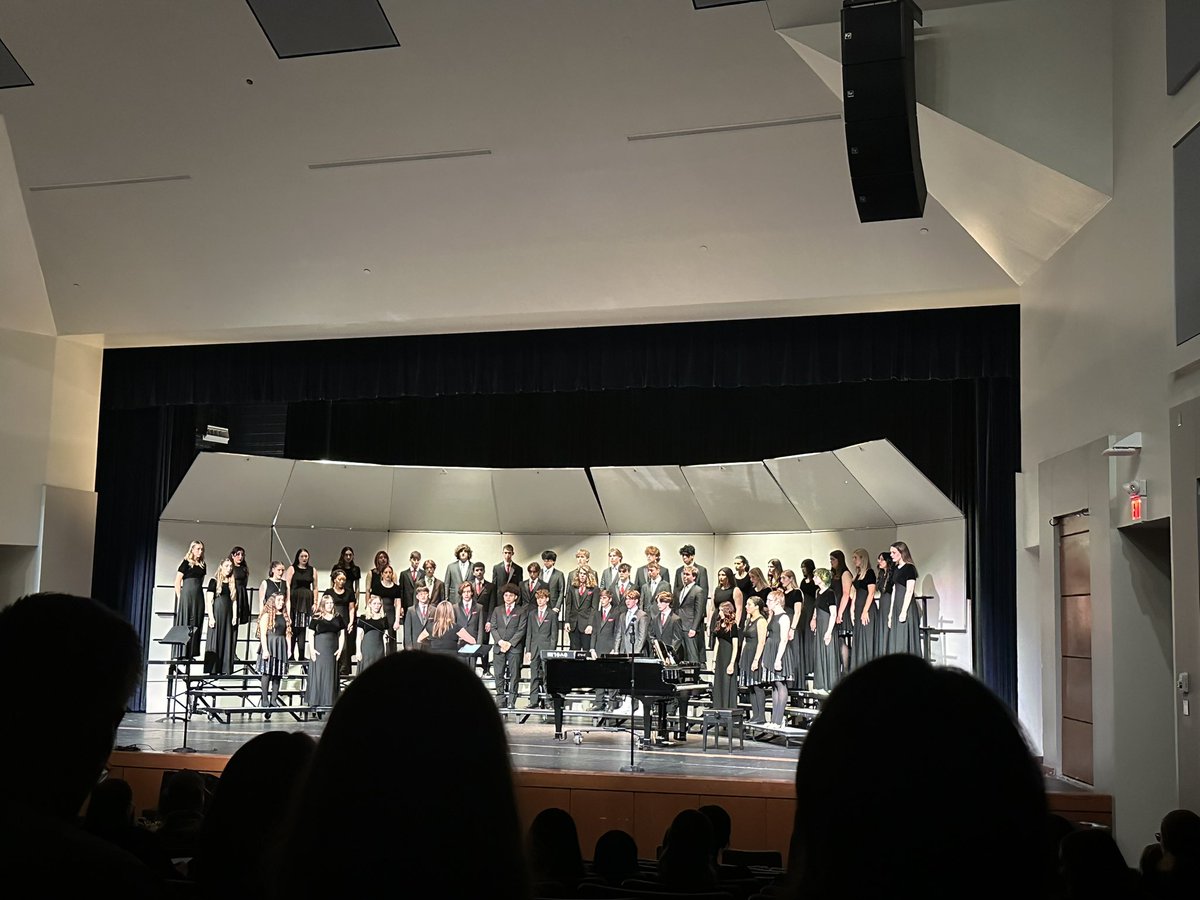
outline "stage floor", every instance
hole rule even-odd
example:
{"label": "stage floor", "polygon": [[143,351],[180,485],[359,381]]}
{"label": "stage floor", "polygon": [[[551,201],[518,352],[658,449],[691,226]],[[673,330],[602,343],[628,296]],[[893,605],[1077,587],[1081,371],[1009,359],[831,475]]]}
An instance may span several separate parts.
{"label": "stage floor", "polygon": [[[693,734],[675,746],[635,751],[635,759],[649,774],[763,781],[793,782],[800,748],[752,739],[748,735],[742,750],[735,739],[733,752],[729,753],[727,737],[717,749],[710,738],[708,752],[702,751],[700,734]],[[596,730],[566,725],[567,741],[554,741],[552,724],[531,723],[506,725],[513,767],[522,771],[617,772],[629,759],[628,732]],[[226,725],[200,717],[192,719],[188,731],[188,745],[202,753],[228,756],[256,735],[272,730],[299,731],[319,738],[324,722],[297,722],[282,713],[269,723],[249,718]],[[120,725],[115,742],[119,747],[135,746],[144,751],[169,752],[183,743],[183,723],[161,721],[162,716],[128,713]],[[583,742],[577,746],[571,738],[575,731],[583,731]]]}

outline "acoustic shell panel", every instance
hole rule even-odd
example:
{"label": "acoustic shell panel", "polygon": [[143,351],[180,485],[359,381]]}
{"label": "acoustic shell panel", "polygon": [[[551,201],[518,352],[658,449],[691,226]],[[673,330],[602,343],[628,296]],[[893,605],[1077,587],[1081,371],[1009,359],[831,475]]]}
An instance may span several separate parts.
{"label": "acoustic shell panel", "polygon": [[585,469],[499,469],[492,472],[493,488],[501,531],[508,533],[561,534],[599,534],[609,531]]}
{"label": "acoustic shell panel", "polygon": [[346,463],[297,461],[284,495],[275,524],[283,526],[341,528],[350,530],[387,531],[390,518],[393,475],[390,467]]}
{"label": "acoustic shell panel", "polygon": [[806,524],[762,462],[683,467],[683,471],[707,520],[716,533],[727,533],[793,531],[807,531]]}
{"label": "acoustic shell panel", "polygon": [[962,518],[962,512],[914,465],[887,440],[878,440],[835,451],[835,455],[897,525]]}
{"label": "acoustic shell panel", "polygon": [[193,463],[163,511],[160,518],[179,521],[271,525],[274,521],[295,463],[291,460],[219,453],[201,453]]}
{"label": "acoustic shell panel", "polygon": [[847,528],[869,528],[891,526],[893,521],[831,451],[797,456],[765,460],[766,465],[811,530],[835,530]]}
{"label": "acoustic shell panel", "polygon": [[499,532],[500,528],[492,484],[493,470],[475,468],[397,467],[392,470],[391,504],[389,524],[390,530],[411,530],[425,532]]}
{"label": "acoustic shell panel", "polygon": [[677,466],[593,468],[591,472],[606,523],[614,533],[711,533],[712,529],[681,469]]}

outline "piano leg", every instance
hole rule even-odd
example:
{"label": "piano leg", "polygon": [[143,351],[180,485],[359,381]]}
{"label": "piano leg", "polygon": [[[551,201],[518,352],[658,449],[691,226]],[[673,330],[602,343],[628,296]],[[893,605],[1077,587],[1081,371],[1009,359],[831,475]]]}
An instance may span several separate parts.
{"label": "piano leg", "polygon": [[682,692],[679,702],[679,740],[686,741],[688,733],[688,721],[689,717],[688,712],[690,692]]}
{"label": "piano leg", "polygon": [[560,695],[556,694],[552,696],[552,701],[554,712],[554,727],[555,725],[554,739],[560,741],[565,740],[563,733],[564,705],[564,698]]}

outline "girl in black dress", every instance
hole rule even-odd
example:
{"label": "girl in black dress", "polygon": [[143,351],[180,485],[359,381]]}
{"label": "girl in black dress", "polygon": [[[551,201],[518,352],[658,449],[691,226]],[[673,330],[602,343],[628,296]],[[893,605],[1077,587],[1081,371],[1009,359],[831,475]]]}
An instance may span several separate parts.
{"label": "girl in black dress", "polygon": [[854,627],[852,643],[852,668],[858,668],[876,657],[877,632],[881,629],[887,630],[882,623],[876,588],[875,574],[870,565],[869,552],[859,547],[853,552],[851,560],[853,567],[853,581],[852,620]]}
{"label": "girl in black dress", "polygon": [[236,618],[237,622],[249,622],[251,618],[251,612],[248,591],[249,568],[245,556],[245,549],[236,545],[229,553],[228,557],[233,565],[233,572]]}
{"label": "girl in black dress", "polygon": [[[733,709],[737,707],[737,667],[739,643],[736,612],[733,602],[729,599],[724,599],[717,602],[717,613],[712,620],[711,631],[716,643],[716,654],[713,666],[713,708],[718,709]],[[721,572],[729,571],[723,568]]]}
{"label": "girl in black dress", "polygon": [[920,631],[921,619],[921,604],[916,598],[918,572],[906,543],[898,541],[891,545],[890,554],[895,574],[893,581],[892,601],[891,608],[896,611],[895,622],[892,628],[892,638],[893,652],[923,656]]}
{"label": "girl in black dress", "polygon": [[313,659],[309,668],[307,691],[308,706],[317,709],[331,707],[337,698],[339,689],[338,661],[345,651],[346,628],[342,619],[336,614],[334,601],[328,592],[321,599],[319,613],[313,617],[309,627],[314,631],[313,644]]}
{"label": "girl in black dress", "polygon": [[422,630],[417,639],[418,644],[433,652],[457,656],[458,642],[455,606],[444,599],[435,607],[431,622]]}
{"label": "girl in black dress", "polygon": [[880,623],[876,631],[876,657],[885,655],[891,652],[891,641],[892,623],[889,618],[891,614],[892,596],[892,581],[893,571],[891,565],[890,556],[886,553],[880,553],[877,558],[876,579],[876,591],[880,613]]}
{"label": "girl in black dress", "polygon": [[354,594],[347,586],[348,577],[344,570],[335,568],[331,574],[331,587],[325,591],[324,596],[333,600],[336,615],[343,622],[347,632],[347,652],[340,657],[339,666],[339,675],[349,675],[351,668],[351,655],[355,652],[352,634],[356,627],[357,607]]}
{"label": "girl in black dress", "polygon": [[206,574],[206,565],[204,559],[204,543],[194,539],[178,568],[175,578],[175,593],[176,605],[175,624],[189,626],[192,630],[188,643],[180,648],[180,656],[194,660],[199,654],[202,632],[205,621],[204,581]]}
{"label": "girl in black dress", "polygon": [[742,591],[736,585],[733,571],[727,567],[723,567],[718,570],[717,577],[717,585],[714,591],[712,601],[715,609],[720,607],[721,603],[728,601],[733,605],[735,612],[735,622],[741,623],[744,615],[744,597]]}
{"label": "girl in black dress", "polygon": [[292,566],[288,568],[285,577],[288,589],[289,613],[295,645],[295,659],[300,660],[305,659],[306,632],[314,612],[314,600],[317,594],[318,587],[315,569],[310,564],[310,555],[308,549],[300,548],[296,552]]}
{"label": "girl in black dress", "polygon": [[810,633],[807,627],[807,621],[804,617],[804,594],[793,571],[785,568],[781,575],[781,589],[784,594],[784,609],[789,616],[790,628],[788,639],[793,647],[793,659],[795,666],[795,675],[794,684],[799,689],[805,689],[806,675],[808,671],[805,652],[804,637]]}
{"label": "girl in black dress", "polygon": [[382,600],[379,596],[372,595],[365,614],[357,617],[357,650],[353,660],[359,663],[358,675],[362,673],[365,669],[383,657],[385,650],[385,637],[388,630],[387,618],[383,611]]}
{"label": "girl in black dress", "polygon": [[739,627],[744,625],[746,616],[745,601],[751,596],[751,580],[749,576],[749,564],[746,557],[738,555],[734,560],[734,571],[733,584],[740,591],[742,598],[742,605],[738,608],[739,618]]}
{"label": "girl in black dress", "polygon": [[286,610],[288,606],[288,585],[284,579],[285,569],[284,563],[272,560],[267,578],[259,585],[259,596],[265,610],[269,600],[277,595],[283,595]]}
{"label": "girl in black dress", "polygon": [[831,577],[830,585],[837,595],[836,623],[839,646],[840,665],[839,671],[842,676],[849,671],[851,656],[851,644],[853,636],[853,606],[852,602],[853,578],[847,567],[844,552],[839,549],[831,552],[829,557]]}
{"label": "girl in black dress", "polygon": [[404,614],[402,586],[396,581],[393,567],[386,563],[378,575],[377,581],[373,576],[371,595],[381,598],[383,611],[387,620],[386,649],[387,654],[396,652],[399,644],[399,631],[402,626]]}
{"label": "girl in black dress", "polygon": [[760,606],[765,612],[766,606],[766,599],[771,589],[761,569],[754,567],[749,570],[748,576],[750,584],[750,588],[749,595],[758,597],[761,602]]}
{"label": "girl in black dress", "polygon": [[791,623],[784,606],[784,593],[780,590],[772,590],[768,595],[767,605],[770,616],[767,629],[767,636],[763,653],[764,666],[768,673],[768,679],[772,685],[772,725],[782,727],[785,718],[789,689],[795,678],[795,663],[791,643],[788,639]]}
{"label": "girl in black dress", "polygon": [[815,570],[814,577],[817,590],[813,623],[815,630],[816,652],[814,679],[816,690],[831,691],[838,681],[839,675],[839,651],[838,642],[834,635],[837,614],[838,594],[832,587],[832,572],[823,568]]}
{"label": "girl in black dress", "polygon": [[769,559],[765,579],[770,589],[774,590],[782,588],[782,577],[783,567],[782,562],[778,559]]}
{"label": "girl in black dress", "polygon": [[[339,571],[345,574],[345,589],[349,592],[352,604],[356,605],[361,581],[361,569],[354,563],[355,556],[353,547],[345,546],[330,573],[331,584]],[[356,639],[355,614],[351,612],[342,617],[347,626],[346,652],[341,658],[339,665],[339,675],[349,675],[351,671],[351,660],[356,651]]]}
{"label": "girl in black dress", "polygon": [[235,657],[235,631],[237,623],[234,599],[233,562],[226,557],[221,563],[214,578],[210,579],[208,587],[209,597],[207,605],[208,628],[204,666],[205,674],[226,675],[233,673]]}
{"label": "girl in black dress", "polygon": [[765,708],[766,686],[768,675],[764,668],[763,657],[767,636],[767,621],[763,614],[762,599],[753,595],[747,599],[747,621],[743,632],[739,668],[739,683],[751,691],[752,716],[749,723],[761,725],[766,723]]}
{"label": "girl in black dress", "polygon": [[[287,674],[290,651],[291,625],[286,608],[286,593],[281,589],[268,594],[264,593],[263,609],[258,618],[259,646],[258,670],[261,676],[261,695],[260,706],[266,710],[277,706],[281,681]],[[283,563],[272,562],[272,576],[277,572],[282,585]],[[264,715],[264,719],[269,721],[271,714],[268,710]],[[265,582],[270,586],[274,578]]]}

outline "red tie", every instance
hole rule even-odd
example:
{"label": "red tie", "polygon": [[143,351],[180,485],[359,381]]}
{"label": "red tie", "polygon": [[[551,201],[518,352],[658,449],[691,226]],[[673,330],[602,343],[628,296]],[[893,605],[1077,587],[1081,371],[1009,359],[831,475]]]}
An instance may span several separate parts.
{"label": "red tie", "polygon": [[540,625],[544,622],[544,609],[539,609],[538,619]]}
{"label": "red tie", "polygon": [[510,606],[506,606],[506,618],[511,616],[512,612],[512,607]]}
{"label": "red tie", "polygon": [[667,618],[667,614],[665,613],[664,612],[661,618],[661,624],[664,628]]}

